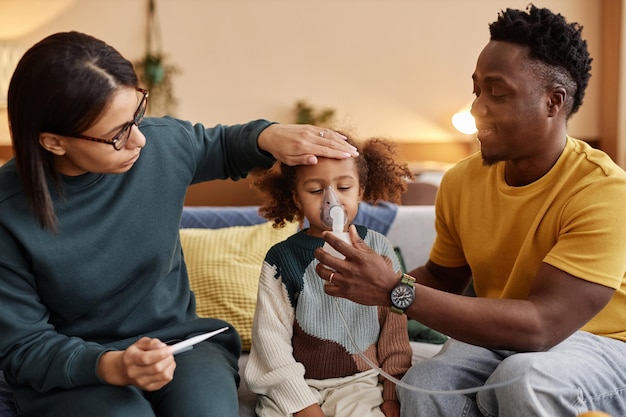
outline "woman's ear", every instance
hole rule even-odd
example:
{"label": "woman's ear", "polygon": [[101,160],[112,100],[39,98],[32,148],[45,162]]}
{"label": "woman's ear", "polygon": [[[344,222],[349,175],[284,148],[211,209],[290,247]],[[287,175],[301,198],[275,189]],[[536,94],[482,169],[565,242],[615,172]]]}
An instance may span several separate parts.
{"label": "woman's ear", "polygon": [[61,140],[59,136],[51,133],[44,132],[39,135],[39,142],[42,147],[52,153],[56,155],[64,155],[66,152],[64,148]]}

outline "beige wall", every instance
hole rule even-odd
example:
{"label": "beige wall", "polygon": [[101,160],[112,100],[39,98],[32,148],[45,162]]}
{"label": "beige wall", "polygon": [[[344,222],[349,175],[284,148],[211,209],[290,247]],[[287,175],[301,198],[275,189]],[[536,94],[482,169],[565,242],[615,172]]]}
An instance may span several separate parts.
{"label": "beige wall", "polygon": [[[471,75],[478,54],[488,39],[488,25],[503,7],[525,8],[529,0],[211,0],[157,0],[165,50],[183,72],[175,78],[176,95],[179,99],[178,116],[208,124],[241,122],[260,117],[291,123],[293,104],[301,98],[321,107],[334,107],[337,111],[338,127],[361,136],[381,135],[403,142],[472,140],[457,133],[450,123],[451,115],[471,102]],[[70,5],[61,13],[18,37],[17,41],[28,47],[45,35],[64,30],[80,30],[104,39],[133,61],[145,51],[146,0],[69,0]],[[542,0],[534,3],[562,13],[570,20],[582,23],[594,61],[594,74],[601,70],[602,60],[598,53],[601,26],[598,2],[586,0]],[[592,77],[583,108],[570,122],[570,134],[584,138],[599,137],[597,79]],[[8,143],[5,115],[0,109],[0,143]],[[36,0],[0,0],[0,16],[5,2],[29,3]]]}

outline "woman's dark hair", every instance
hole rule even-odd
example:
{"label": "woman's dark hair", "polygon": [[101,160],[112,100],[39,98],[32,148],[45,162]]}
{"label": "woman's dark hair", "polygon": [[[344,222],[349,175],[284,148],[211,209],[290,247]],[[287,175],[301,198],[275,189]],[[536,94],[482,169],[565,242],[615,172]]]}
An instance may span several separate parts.
{"label": "woman's dark hair", "polygon": [[508,42],[528,47],[530,58],[541,62],[547,65],[547,71],[543,74],[547,83],[558,83],[564,85],[571,100],[568,106],[567,118],[576,113],[581,106],[590,77],[592,59],[587,49],[587,44],[581,35],[583,27],[577,23],[568,23],[561,14],[556,14],[545,8],[538,8],[531,4],[527,7],[526,11],[510,9],[500,13],[498,19],[489,25],[491,40]]}
{"label": "woman's dark hair", "polygon": [[[355,157],[360,186],[363,187],[363,200],[374,204],[380,201],[399,202],[401,195],[407,188],[407,180],[414,178],[406,162],[400,161],[397,154],[397,145],[393,142],[378,138],[374,138],[365,142],[359,149],[359,156]],[[265,195],[264,202],[259,209],[259,213],[265,218],[274,222],[274,227],[282,227],[288,222],[304,220],[304,214],[302,209],[297,207],[292,197],[292,193],[296,187],[298,166],[291,166],[278,162],[268,171],[258,171],[253,173],[253,186]],[[348,137],[347,142],[354,146],[358,145]]]}
{"label": "woman's dark hair", "polygon": [[61,195],[60,177],[54,166],[53,155],[39,144],[39,135],[44,132],[72,136],[88,129],[99,117],[117,88],[137,86],[137,77],[131,62],[126,59],[116,50],[104,42],[86,34],[75,32],[65,32],[51,35],[31,47],[20,60],[12,77],[8,91],[8,110],[11,135],[17,168],[25,196],[33,209],[36,218],[42,227],[52,230],[57,229],[57,220],[51,198],[50,183]]}

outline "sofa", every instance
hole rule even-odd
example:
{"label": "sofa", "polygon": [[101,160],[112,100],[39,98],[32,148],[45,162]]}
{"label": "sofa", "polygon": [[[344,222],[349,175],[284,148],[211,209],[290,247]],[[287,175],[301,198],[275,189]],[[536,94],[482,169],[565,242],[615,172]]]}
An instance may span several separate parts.
{"label": "sofa", "polygon": [[[181,241],[190,277],[190,284],[196,295],[198,315],[218,317],[230,322],[242,336],[243,352],[239,361],[241,376],[247,362],[250,343],[251,324],[261,263],[266,252],[273,244],[284,239],[299,228],[297,224],[288,224],[284,229],[274,229],[271,224],[257,214],[257,206],[217,207],[197,207],[189,206],[184,208],[181,224]],[[394,246],[405,269],[409,271],[425,262],[435,236],[434,223],[434,206],[428,205],[405,206],[386,203],[375,205],[361,203],[355,222],[385,234]],[[441,342],[412,338],[413,360],[417,361],[434,355],[441,347]],[[0,417],[16,417],[15,410],[10,390],[0,372]],[[250,392],[242,379],[239,389],[240,417],[253,417],[256,395]]]}

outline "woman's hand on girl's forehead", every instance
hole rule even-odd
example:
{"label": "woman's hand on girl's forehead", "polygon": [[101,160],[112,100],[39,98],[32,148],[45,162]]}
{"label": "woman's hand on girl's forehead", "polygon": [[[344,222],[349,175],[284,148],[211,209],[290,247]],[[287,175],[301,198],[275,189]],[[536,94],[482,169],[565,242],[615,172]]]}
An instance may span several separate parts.
{"label": "woman's hand on girl's forehead", "polygon": [[[318,157],[337,159],[344,159],[359,155],[357,149],[347,142],[345,136],[333,131],[319,128],[311,125],[284,124],[272,124],[262,131],[258,138],[258,144],[259,148],[270,153],[279,161],[291,166],[298,165],[313,165],[318,163]],[[323,130],[324,136],[319,135]]]}

